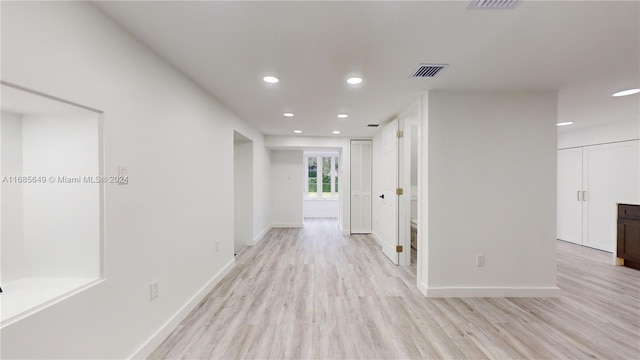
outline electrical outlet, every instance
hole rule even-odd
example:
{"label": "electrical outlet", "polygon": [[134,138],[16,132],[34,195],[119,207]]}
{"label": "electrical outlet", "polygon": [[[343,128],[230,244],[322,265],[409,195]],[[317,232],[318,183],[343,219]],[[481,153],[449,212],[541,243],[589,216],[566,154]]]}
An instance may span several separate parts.
{"label": "electrical outlet", "polygon": [[485,258],[483,254],[476,254],[476,266],[479,267],[483,267],[485,264]]}
{"label": "electrical outlet", "polygon": [[219,250],[219,242],[220,241],[216,240],[215,245],[215,251],[218,252]]}
{"label": "electrical outlet", "polygon": [[159,282],[155,281],[151,283],[150,284],[150,300],[153,300],[158,297],[158,283]]}

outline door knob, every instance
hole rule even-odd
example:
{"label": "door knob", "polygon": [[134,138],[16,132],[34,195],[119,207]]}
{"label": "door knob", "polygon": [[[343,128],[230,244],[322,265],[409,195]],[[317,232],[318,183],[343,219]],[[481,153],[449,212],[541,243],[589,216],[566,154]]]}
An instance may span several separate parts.
{"label": "door knob", "polygon": [[384,199],[384,194],[383,194],[379,196],[380,198]]}

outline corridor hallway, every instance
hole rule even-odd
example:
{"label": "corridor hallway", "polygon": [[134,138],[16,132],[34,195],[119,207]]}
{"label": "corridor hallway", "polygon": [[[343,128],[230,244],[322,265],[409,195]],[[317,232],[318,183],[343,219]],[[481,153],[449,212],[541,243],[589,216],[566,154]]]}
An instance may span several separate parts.
{"label": "corridor hallway", "polygon": [[236,259],[236,266],[149,358],[154,359],[279,359],[412,358],[416,359],[553,358],[638,358],[640,354],[640,271],[608,265],[610,254],[558,241],[558,283],[562,290],[560,298],[497,298],[427,299],[416,289],[415,268],[394,266],[384,255],[373,238],[366,235],[342,236],[335,220],[308,219],[302,229],[272,229],[257,246],[246,248]]}

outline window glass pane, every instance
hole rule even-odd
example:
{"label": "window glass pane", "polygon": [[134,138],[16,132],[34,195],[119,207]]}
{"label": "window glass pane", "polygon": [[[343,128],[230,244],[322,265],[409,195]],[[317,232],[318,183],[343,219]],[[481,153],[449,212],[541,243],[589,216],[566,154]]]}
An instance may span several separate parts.
{"label": "window glass pane", "polygon": [[339,157],[335,157],[335,192],[338,193],[338,188],[339,178],[338,174],[339,166]]}
{"label": "window glass pane", "polygon": [[331,197],[331,157],[322,157],[322,197],[325,198]]}
{"label": "window glass pane", "polygon": [[309,157],[308,160],[308,197],[313,198],[317,197],[317,157]]}

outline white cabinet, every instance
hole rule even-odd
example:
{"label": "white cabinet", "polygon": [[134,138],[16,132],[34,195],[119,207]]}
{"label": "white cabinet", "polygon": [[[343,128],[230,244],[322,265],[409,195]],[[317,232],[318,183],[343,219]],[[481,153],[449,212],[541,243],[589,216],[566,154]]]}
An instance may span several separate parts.
{"label": "white cabinet", "polygon": [[371,193],[372,165],[371,140],[351,140],[351,165],[350,169],[351,175],[350,183],[351,201],[350,221],[351,233],[365,233],[366,234],[371,233],[371,228],[372,224],[371,219]]}
{"label": "white cabinet", "polygon": [[639,140],[558,150],[557,238],[563,240],[610,252],[614,251],[616,235],[616,203],[636,203],[640,198],[640,190],[638,186],[640,181],[639,152]]}

